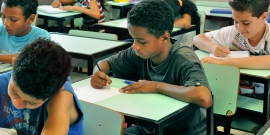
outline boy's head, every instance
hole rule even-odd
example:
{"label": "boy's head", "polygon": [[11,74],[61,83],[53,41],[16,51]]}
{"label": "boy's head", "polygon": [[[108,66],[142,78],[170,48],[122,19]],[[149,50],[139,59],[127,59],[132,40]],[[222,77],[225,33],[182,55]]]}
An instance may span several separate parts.
{"label": "boy's head", "polygon": [[143,58],[151,58],[160,53],[164,46],[169,40],[171,32],[172,32],[174,21],[174,17],[173,12],[169,4],[162,0],[142,0],[141,2],[134,6],[133,7],[128,14],[127,18],[128,24],[128,29],[131,36],[133,37],[134,41],[133,47],[137,54],[139,56]]}
{"label": "boy's head", "polygon": [[26,46],[21,52],[18,56],[14,64],[13,71],[8,90],[9,95],[12,99],[15,107],[20,108],[36,108],[43,104],[46,100],[58,92],[62,87],[70,73],[72,67],[71,64],[71,58],[69,54],[58,44],[52,41],[45,39],[37,39],[37,40]]}
{"label": "boy's head", "polygon": [[232,0],[228,2],[230,3],[229,4],[232,8],[232,13],[235,24],[235,26],[239,31],[245,38],[252,38],[257,36],[258,35],[263,35],[260,33],[264,32],[265,28],[265,22],[268,16],[268,14],[269,0]]}
{"label": "boy's head", "polygon": [[31,23],[34,21],[36,12],[37,12],[38,2],[37,0],[4,0],[2,4],[1,11],[1,13],[2,21],[9,35],[14,36],[23,36],[27,34],[28,34],[31,29]]}

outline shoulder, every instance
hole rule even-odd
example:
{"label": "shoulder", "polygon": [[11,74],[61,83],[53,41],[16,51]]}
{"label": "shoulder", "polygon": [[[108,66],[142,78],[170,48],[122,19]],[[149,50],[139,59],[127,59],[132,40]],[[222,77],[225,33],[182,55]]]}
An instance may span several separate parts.
{"label": "shoulder", "polygon": [[174,56],[173,56],[177,62],[178,60],[179,62],[179,64],[189,64],[198,63],[199,61],[199,60],[196,54],[195,53],[190,47],[186,46],[181,46],[177,45],[177,41],[174,45],[174,47],[172,51],[174,54]]}
{"label": "shoulder", "polygon": [[224,27],[220,29],[205,33],[205,34],[208,38],[209,36],[212,37],[212,35],[219,36],[234,37],[238,32],[238,30],[233,26],[226,26],[228,27]]}
{"label": "shoulder", "polygon": [[32,31],[29,33],[37,38],[41,37],[49,39],[51,39],[50,33],[48,31],[38,27],[34,26],[32,26]]}

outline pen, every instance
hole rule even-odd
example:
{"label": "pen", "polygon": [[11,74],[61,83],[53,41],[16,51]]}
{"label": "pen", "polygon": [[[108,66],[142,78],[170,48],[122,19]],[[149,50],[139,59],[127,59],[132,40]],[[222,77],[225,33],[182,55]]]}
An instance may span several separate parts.
{"label": "pen", "polygon": [[222,47],[223,47],[217,40],[212,37],[211,36],[212,39]]}
{"label": "pen", "polygon": [[[94,62],[98,68],[100,72],[102,72],[101,69],[95,59],[93,55],[91,55],[93,59]],[[107,82],[106,85],[109,89],[110,87],[108,83]],[[106,75],[105,78],[106,82],[107,80],[106,79]],[[107,84],[108,84],[108,85],[107,86]]]}
{"label": "pen", "polygon": [[133,84],[135,82],[128,80],[123,80],[124,83],[129,84]]}

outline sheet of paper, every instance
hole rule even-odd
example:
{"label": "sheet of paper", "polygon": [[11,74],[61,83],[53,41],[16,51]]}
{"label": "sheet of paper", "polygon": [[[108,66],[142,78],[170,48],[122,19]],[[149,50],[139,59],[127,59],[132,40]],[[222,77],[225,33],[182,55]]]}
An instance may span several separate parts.
{"label": "sheet of paper", "polygon": [[92,103],[94,103],[105,99],[111,97],[120,93],[118,88],[112,88],[112,87],[110,88],[104,87],[101,89],[96,89],[94,88],[90,85],[82,87],[81,88],[75,89],[75,92],[78,98],[78,99]]}
{"label": "sheet of paper", "polygon": [[59,8],[54,8],[50,5],[41,5],[43,6],[38,6],[38,11],[40,11],[48,13],[58,13],[69,12],[66,10],[62,10]]}
{"label": "sheet of paper", "polygon": [[120,24],[116,27],[127,28],[127,20],[124,21]]}
{"label": "sheet of paper", "polygon": [[219,57],[215,56],[211,53],[210,52],[210,57],[219,58],[221,59],[226,58],[237,58],[246,57],[250,57],[250,55],[249,51],[231,51],[230,54],[225,57]]}

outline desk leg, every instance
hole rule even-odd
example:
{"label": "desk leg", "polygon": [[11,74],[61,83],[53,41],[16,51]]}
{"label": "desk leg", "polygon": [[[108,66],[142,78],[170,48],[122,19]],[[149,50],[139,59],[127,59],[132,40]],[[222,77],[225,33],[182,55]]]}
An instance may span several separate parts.
{"label": "desk leg", "polygon": [[156,128],[154,130],[154,135],[163,135],[163,129],[161,129],[159,125],[156,125]]}
{"label": "desk leg", "polygon": [[71,19],[70,22],[71,28],[74,28],[74,19]]}
{"label": "desk leg", "polygon": [[58,21],[58,31],[62,33],[63,31],[63,22],[60,18]]}
{"label": "desk leg", "polygon": [[[198,26],[196,26],[196,35],[199,35],[200,33],[200,25]],[[204,33],[204,32],[203,31],[203,33]]]}
{"label": "desk leg", "polygon": [[124,9],[122,7],[120,10],[120,19],[123,18],[124,18]]}
{"label": "desk leg", "polygon": [[45,27],[48,28],[48,19],[47,18],[43,18],[44,24]]}
{"label": "desk leg", "polygon": [[264,98],[263,113],[263,124],[267,122],[268,121],[270,116],[268,115],[270,115],[269,112],[269,106],[270,108],[269,103],[270,99],[269,98],[269,91],[270,79],[265,79],[264,86]]}
{"label": "desk leg", "polygon": [[87,66],[88,69],[87,73],[88,75],[88,76],[93,74],[93,59],[91,55],[90,56],[89,55],[87,60],[88,68]]}

